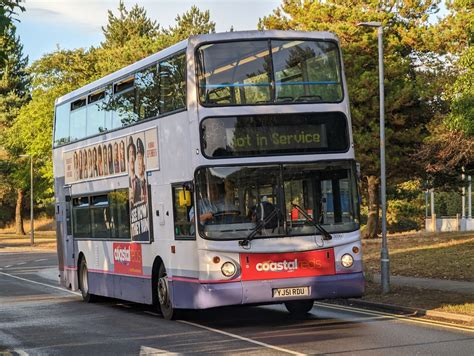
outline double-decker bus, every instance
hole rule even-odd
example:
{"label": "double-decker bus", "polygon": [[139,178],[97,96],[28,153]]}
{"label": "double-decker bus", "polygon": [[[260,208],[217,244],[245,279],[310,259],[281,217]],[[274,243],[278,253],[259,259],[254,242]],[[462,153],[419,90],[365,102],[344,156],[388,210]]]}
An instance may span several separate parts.
{"label": "double-decker bus", "polygon": [[340,48],[336,36],[327,32],[249,31],[194,36],[70,93],[56,100],[53,151],[60,284],[74,290],[80,289],[84,300],[90,302],[100,295],[158,306],[165,318],[171,319],[182,309],[203,309],[229,305],[283,303],[291,313],[308,313],[316,299],[362,296],[364,288],[359,221],[359,204],[349,105]]}

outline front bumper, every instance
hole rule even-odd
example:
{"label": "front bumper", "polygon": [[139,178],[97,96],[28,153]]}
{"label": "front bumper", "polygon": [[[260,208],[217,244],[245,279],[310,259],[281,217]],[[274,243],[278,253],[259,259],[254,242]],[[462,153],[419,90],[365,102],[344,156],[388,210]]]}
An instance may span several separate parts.
{"label": "front bumper", "polygon": [[[291,300],[306,299],[322,299],[339,298],[360,297],[364,294],[365,283],[362,271],[357,273],[343,274],[324,276],[294,278],[218,283],[200,283],[196,280],[192,281],[176,280],[170,280],[174,308],[191,309],[204,309],[222,306],[265,303],[280,303]],[[311,295],[306,297],[273,298],[272,289],[277,288],[311,286]]]}

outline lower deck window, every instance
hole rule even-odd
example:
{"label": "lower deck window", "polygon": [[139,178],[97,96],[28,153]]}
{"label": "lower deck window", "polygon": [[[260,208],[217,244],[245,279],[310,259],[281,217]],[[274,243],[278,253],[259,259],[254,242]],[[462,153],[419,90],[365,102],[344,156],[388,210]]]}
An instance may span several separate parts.
{"label": "lower deck window", "polygon": [[73,235],[77,238],[122,239],[130,239],[130,224],[128,194],[128,189],[123,189],[105,194],[89,196],[77,197],[73,198],[72,204],[73,216]]}

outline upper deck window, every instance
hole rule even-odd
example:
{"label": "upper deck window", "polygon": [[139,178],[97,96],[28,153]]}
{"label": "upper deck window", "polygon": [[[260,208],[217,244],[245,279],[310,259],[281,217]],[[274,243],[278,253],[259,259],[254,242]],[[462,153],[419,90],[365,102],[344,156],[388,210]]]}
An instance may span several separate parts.
{"label": "upper deck window", "polygon": [[263,104],[284,102],[288,103],[311,102],[340,102],[343,96],[338,48],[336,42],[317,40],[259,40],[208,44],[201,46],[197,52],[199,96],[202,104],[206,106],[218,106]]}
{"label": "upper deck window", "polygon": [[172,113],[186,108],[186,55],[181,51],[137,71],[128,73],[126,77],[113,83],[109,83],[91,92],[87,96],[57,106],[56,111],[54,147],[74,141],[79,140],[112,130],[131,125],[140,121],[154,118]]}

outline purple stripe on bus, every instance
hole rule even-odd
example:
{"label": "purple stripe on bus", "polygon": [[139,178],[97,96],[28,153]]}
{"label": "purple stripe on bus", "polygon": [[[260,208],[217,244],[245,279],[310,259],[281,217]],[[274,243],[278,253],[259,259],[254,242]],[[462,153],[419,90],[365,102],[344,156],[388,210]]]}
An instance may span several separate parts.
{"label": "purple stripe on bus", "polygon": [[136,278],[140,276],[130,276],[122,275],[91,272],[89,269],[89,287],[92,294],[127,300],[139,303],[148,304],[152,304],[152,297],[151,278]]}
{"label": "purple stripe on bus", "polygon": [[199,284],[176,280],[170,282],[174,295],[173,303],[176,308],[197,309],[203,309],[221,306],[260,303],[280,303],[287,300],[302,299],[296,298],[275,299],[272,294],[274,288],[302,287],[307,286],[311,287],[311,295],[305,299],[322,299],[339,298],[358,297],[362,296],[365,286],[363,273],[356,273],[327,276],[251,281],[241,281],[230,283]]}

